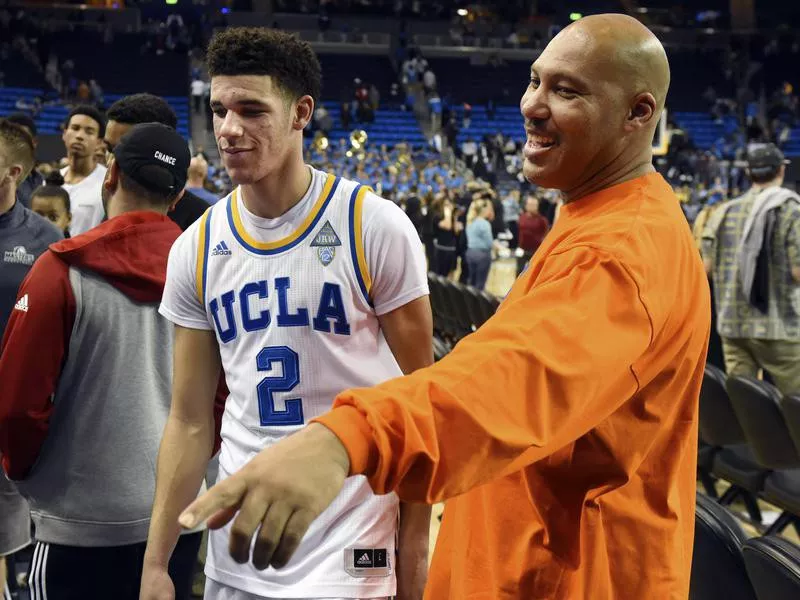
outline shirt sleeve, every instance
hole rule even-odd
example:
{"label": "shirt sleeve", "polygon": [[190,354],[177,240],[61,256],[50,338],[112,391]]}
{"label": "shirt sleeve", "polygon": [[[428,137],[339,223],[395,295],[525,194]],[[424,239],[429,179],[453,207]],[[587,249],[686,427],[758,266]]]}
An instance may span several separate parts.
{"label": "shirt sleeve", "polygon": [[[620,260],[596,250],[579,247],[548,258],[536,280],[536,287],[508,301],[475,333],[462,340],[450,354],[432,366],[371,388],[346,391],[336,398],[333,410],[317,420],[337,434],[349,453],[352,474],[365,474],[376,494],[396,491],[403,501],[434,503],[453,497],[495,479],[514,472],[557,451],[596,427],[638,391],[639,383],[633,366],[651,344],[653,328],[636,282]],[[516,285],[530,285],[530,276]]]}
{"label": "shirt sleeve", "polygon": [[68,266],[51,252],[45,252],[36,262],[19,289],[18,301],[24,300],[23,308],[16,308],[12,311],[4,336],[0,354],[0,452],[3,456],[3,467],[13,481],[25,478],[38,457],[47,435],[53,407],[52,400],[66,355],[74,322],[76,306],[68,275]]}
{"label": "shirt sleeve", "polygon": [[370,295],[377,315],[383,315],[429,293],[427,278],[427,269],[424,248],[417,232],[407,215],[395,204],[372,193],[365,195],[363,208],[364,246],[368,268],[372,281]]}
{"label": "shirt sleeve", "polygon": [[786,238],[786,254],[790,268],[794,269],[800,267],[800,209],[793,205],[789,205],[792,207],[787,211],[787,217],[789,220],[788,232]]}
{"label": "shirt sleeve", "polygon": [[197,266],[198,256],[197,252],[198,238],[201,219],[190,226],[176,241],[172,247],[169,254],[166,280],[159,312],[172,323],[188,328],[194,329],[211,330],[212,326],[209,321],[205,309],[198,296],[197,281]]}

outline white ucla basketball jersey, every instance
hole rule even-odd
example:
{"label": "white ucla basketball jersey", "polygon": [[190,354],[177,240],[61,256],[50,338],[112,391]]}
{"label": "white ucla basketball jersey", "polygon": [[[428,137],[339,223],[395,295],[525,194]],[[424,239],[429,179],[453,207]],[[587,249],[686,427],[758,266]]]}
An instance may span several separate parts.
{"label": "white ucla basketball jersey", "polygon": [[[311,209],[298,229],[278,242],[262,243],[248,232],[238,189],[210,208],[197,228],[196,293],[217,336],[229,394],[223,419],[220,480],[238,470],[264,448],[301,428],[312,419],[330,410],[335,395],[348,388],[370,386],[402,374],[384,337],[369,297],[371,282],[364,251],[362,231],[362,208],[367,187],[313,170]],[[395,495],[375,496],[363,476],[350,477],[338,498],[313,524],[291,562],[284,569],[260,571],[234,562],[228,554],[229,527],[211,533],[206,572],[211,579],[255,594],[272,597],[371,597],[395,594],[394,555],[399,502]]]}

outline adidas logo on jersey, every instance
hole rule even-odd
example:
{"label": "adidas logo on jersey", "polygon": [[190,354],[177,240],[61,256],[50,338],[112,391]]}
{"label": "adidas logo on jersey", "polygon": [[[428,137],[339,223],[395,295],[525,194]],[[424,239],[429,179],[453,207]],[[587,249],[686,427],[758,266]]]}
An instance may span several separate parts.
{"label": "adidas logo on jersey", "polygon": [[372,559],[369,555],[369,554],[365,552],[355,563],[359,566],[372,566]]}
{"label": "adidas logo on jersey", "polygon": [[28,300],[28,295],[26,294],[20,298],[16,303],[13,310],[18,310],[27,313],[29,309]]}
{"label": "adidas logo on jersey", "polygon": [[211,253],[212,256],[229,256],[233,253],[229,249],[225,241],[221,241],[221,242],[217,244],[214,248]]}

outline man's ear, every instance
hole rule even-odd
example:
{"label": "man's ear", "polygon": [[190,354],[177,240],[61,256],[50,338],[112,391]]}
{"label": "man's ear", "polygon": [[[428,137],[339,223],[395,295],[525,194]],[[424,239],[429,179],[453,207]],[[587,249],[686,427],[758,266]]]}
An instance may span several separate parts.
{"label": "man's ear", "polygon": [[13,164],[9,169],[9,176],[15,181],[15,185],[19,185],[22,181],[23,177],[23,167],[18,164]]}
{"label": "man's ear", "polygon": [[293,128],[297,130],[303,130],[312,119],[315,106],[313,98],[309,94],[301,97],[296,101],[294,113]]}
{"label": "man's ear", "polygon": [[644,92],[639,94],[635,97],[630,109],[626,124],[626,128],[632,129],[640,129],[648,125],[657,114],[657,103],[652,93],[648,92]]}
{"label": "man's ear", "polygon": [[120,174],[119,167],[115,160],[112,158],[104,181],[103,186],[109,193],[113,193],[116,189],[119,183]]}

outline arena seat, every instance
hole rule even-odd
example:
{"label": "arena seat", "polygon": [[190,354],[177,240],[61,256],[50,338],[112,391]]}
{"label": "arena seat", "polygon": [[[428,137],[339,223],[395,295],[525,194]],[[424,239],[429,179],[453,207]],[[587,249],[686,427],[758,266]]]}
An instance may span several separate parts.
{"label": "arena seat", "polygon": [[758,464],[770,472],[765,479],[760,494],[764,499],[782,509],[785,513],[766,532],[777,533],[796,518],[794,514],[800,514],[800,455],[791,436],[781,409],[781,395],[778,389],[768,383],[749,377],[736,377],[728,378],[726,386],[730,399],[748,443]]}
{"label": "arena seat", "polygon": [[800,596],[800,547],[783,538],[775,536],[766,536],[749,540],[743,547],[744,562],[751,582],[755,590],[758,600],[797,600]]}
{"label": "arena seat", "polygon": [[433,336],[433,341],[434,361],[439,361],[440,360],[449,353],[450,349],[446,343],[441,339],[437,336]]}
{"label": "arena seat", "polygon": [[706,365],[699,403],[699,421],[700,439],[714,449],[703,452],[704,465],[698,463],[699,468],[705,468],[710,474],[729,482],[731,486],[720,499],[720,503],[728,505],[738,498],[742,498],[752,519],[757,522],[761,522],[761,515],[754,494],[761,490],[767,471],[757,463],[747,443],[744,433],[733,409],[725,387],[726,377],[722,371],[712,365]]}
{"label": "arena seat", "polygon": [[710,498],[697,493],[696,506],[694,548],[689,600],[757,600],[756,596],[749,580],[742,555],[742,548],[747,538],[735,518],[723,507]]}

